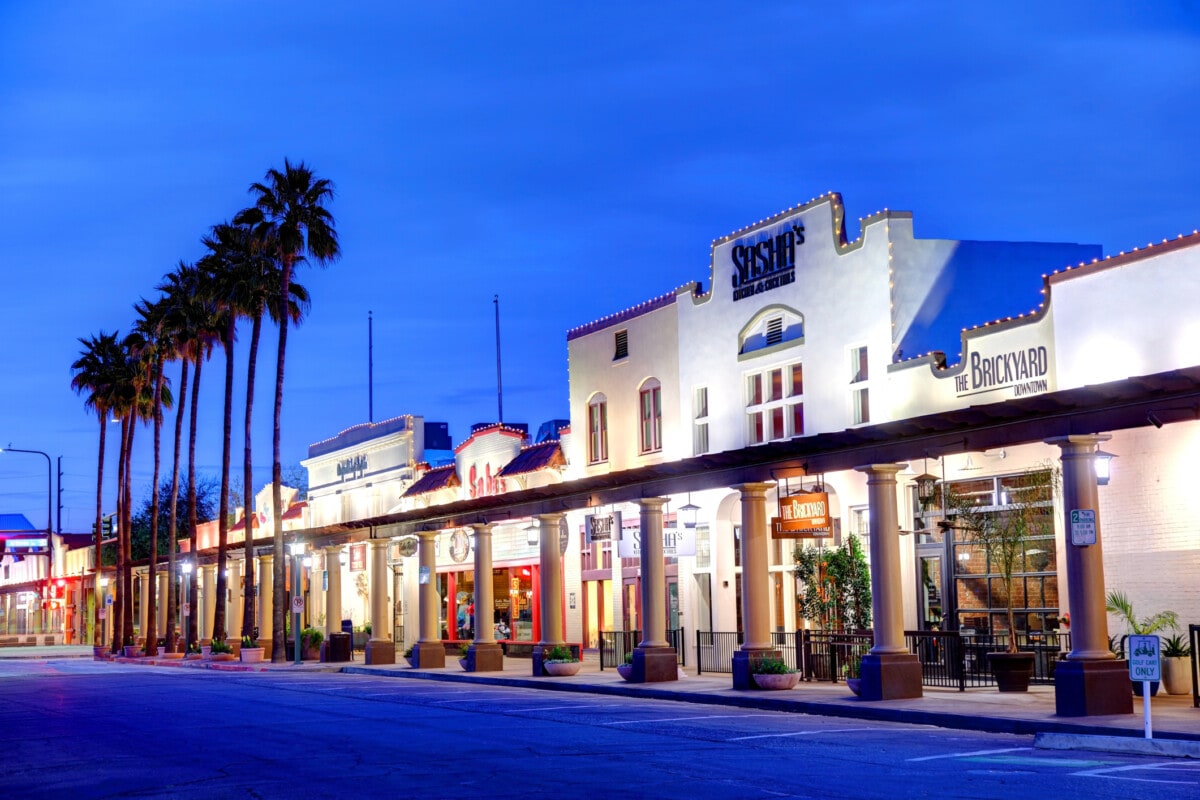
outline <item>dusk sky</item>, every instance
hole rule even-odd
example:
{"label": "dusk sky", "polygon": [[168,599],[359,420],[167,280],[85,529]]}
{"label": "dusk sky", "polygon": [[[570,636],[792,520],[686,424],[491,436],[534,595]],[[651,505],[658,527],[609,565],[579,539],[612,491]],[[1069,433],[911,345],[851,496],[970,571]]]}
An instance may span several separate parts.
{"label": "dusk sky", "polygon": [[[918,238],[1093,242],[1112,254],[1200,226],[1200,4],[1032,3],[605,3],[584,8],[564,3],[20,3],[0,1],[0,444],[63,457],[62,530],[87,533],[94,513],[98,423],[68,386],[81,337],[130,327],[134,308],[177,263],[201,257],[200,236],[250,203],[248,185],[288,156],[332,180],[343,258],[325,271],[305,267],[296,277],[312,293],[312,313],[289,337],[282,462],[298,465],[310,444],[367,420],[367,313],[374,312],[374,419],[410,414],[448,423],[456,444],[475,422],[497,419],[493,294],[500,297],[505,421],[538,423],[568,416],[567,330],[697,280],[708,286],[711,240],[830,190],[843,194],[852,239],[860,218],[885,207],[912,211]],[[38,528],[46,524],[46,474],[42,457],[0,453],[0,513],[24,513]],[[198,472],[219,476],[223,361],[219,353],[204,369]],[[254,436],[257,489],[269,479],[275,331],[264,329]],[[147,496],[151,478],[150,429],[141,429],[135,465],[135,503]],[[1014,291],[1013,314],[1036,305],[1040,285],[1009,287],[996,275],[997,292]],[[115,440],[106,469],[106,512],[115,509]],[[163,473],[169,477],[173,412],[167,412]],[[241,415],[245,387],[237,385],[234,418]],[[246,335],[235,357],[244,378]]]}

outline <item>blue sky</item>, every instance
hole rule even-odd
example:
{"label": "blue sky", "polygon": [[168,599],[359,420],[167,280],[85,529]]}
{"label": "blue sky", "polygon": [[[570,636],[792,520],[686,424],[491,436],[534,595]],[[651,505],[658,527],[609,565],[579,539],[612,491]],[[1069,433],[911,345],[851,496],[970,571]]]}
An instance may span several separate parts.
{"label": "blue sky", "polygon": [[[93,512],[98,424],[68,387],[79,337],[130,327],[133,306],[179,261],[200,257],[199,236],[249,203],[247,186],[286,157],[303,160],[336,184],[335,214],[345,257],[331,268],[299,275],[314,297],[311,315],[289,338],[283,461],[298,464],[308,445],[367,419],[367,311],[375,317],[375,419],[411,412],[448,423],[457,442],[471,423],[496,418],[493,294],[501,295],[505,420],[537,423],[567,414],[566,330],[696,280],[707,281],[711,240],[830,189],[843,194],[851,221],[885,207],[912,211],[918,237],[1090,242],[1112,253],[1200,226],[1200,162],[1195,155],[1200,89],[1200,6],[1166,1],[1135,12],[1113,3],[1034,4],[865,3],[838,8],[795,3],[429,4],[292,2],[284,3],[0,3],[0,443],[63,457],[63,529],[87,532]],[[45,524],[45,464],[39,456],[0,454],[0,508]],[[219,358],[207,366],[200,436],[200,472],[219,473],[222,364]],[[260,484],[269,478],[273,329],[264,335],[254,439]],[[149,431],[144,431],[135,470],[139,497],[150,487]],[[1013,310],[1030,308],[1040,286],[1030,286]]]}

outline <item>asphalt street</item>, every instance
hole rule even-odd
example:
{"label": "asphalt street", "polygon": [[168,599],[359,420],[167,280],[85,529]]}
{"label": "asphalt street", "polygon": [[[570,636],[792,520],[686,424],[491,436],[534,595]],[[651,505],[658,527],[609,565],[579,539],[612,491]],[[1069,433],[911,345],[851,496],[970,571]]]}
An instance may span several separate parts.
{"label": "asphalt street", "polygon": [[334,673],[226,673],[204,670],[158,670],[94,661],[0,662],[0,730],[4,751],[3,798],[296,797],[526,798],[532,796],[655,798],[972,798],[1085,797],[1107,800],[1200,798],[1200,762],[1120,754],[1034,750],[1031,737],[634,698],[550,693],[522,687],[480,686]]}

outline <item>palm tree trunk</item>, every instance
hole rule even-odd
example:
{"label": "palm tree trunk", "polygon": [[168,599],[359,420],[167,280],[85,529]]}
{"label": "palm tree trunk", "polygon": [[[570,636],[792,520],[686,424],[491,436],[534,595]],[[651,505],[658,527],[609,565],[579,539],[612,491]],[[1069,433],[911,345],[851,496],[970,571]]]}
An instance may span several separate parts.
{"label": "palm tree trunk", "polygon": [[172,652],[176,651],[177,642],[176,619],[178,612],[178,596],[176,578],[176,553],[178,545],[177,526],[177,511],[179,488],[179,468],[182,428],[186,405],[189,362],[185,356],[181,361],[180,391],[177,407],[174,436],[174,448],[169,518],[168,568],[171,576],[168,586],[168,605],[166,637],[168,647]]}
{"label": "palm tree trunk", "polygon": [[116,568],[114,588],[115,599],[113,611],[112,644],[112,653],[119,653],[124,641],[124,624],[126,612],[126,592],[124,578],[126,567],[122,536],[123,516],[122,512],[124,483],[126,442],[128,434],[128,417],[123,415],[120,422],[120,439],[118,457],[117,498],[115,528],[115,556]]}
{"label": "palm tree trunk", "polygon": [[242,635],[256,637],[255,577],[253,549],[253,533],[256,516],[253,500],[251,429],[257,354],[262,325],[262,310],[257,310],[253,317],[250,347],[248,359],[244,430],[244,450],[243,475],[245,542],[244,547],[245,575],[244,607],[242,625]]}
{"label": "palm tree trunk", "polygon": [[136,427],[136,412],[131,410],[126,452],[126,465],[124,479],[121,528],[123,533],[123,544],[126,568],[123,576],[126,593],[126,611],[124,623],[125,641],[132,644],[134,640],[133,613],[134,605],[132,587],[131,527],[132,515],[131,509],[132,501],[132,453]]}
{"label": "palm tree trunk", "polygon": [[223,427],[223,447],[218,524],[218,552],[216,590],[217,603],[214,618],[213,640],[223,640],[227,638],[225,601],[227,594],[227,581],[226,577],[229,518],[227,511],[229,496],[231,450],[232,404],[234,373],[234,334],[235,320],[231,313],[223,338],[223,344],[226,358]]}
{"label": "palm tree trunk", "polygon": [[158,555],[159,494],[158,489],[160,462],[160,444],[161,440],[163,365],[160,355],[156,360],[154,371],[154,387],[152,411],[153,417],[153,469],[150,530],[150,551],[148,571],[149,589],[147,593],[148,601],[147,615],[146,648],[147,655],[155,653],[158,639],[157,618],[157,610],[160,600],[157,596],[158,586],[157,575]]}
{"label": "palm tree trunk", "polygon": [[[200,567],[198,552],[198,524],[197,497],[195,479],[195,462],[197,430],[198,401],[203,358],[203,353],[198,349],[195,362],[189,424],[188,466],[187,470],[188,480],[188,510],[189,552],[195,564],[195,579],[190,584],[188,601],[192,612],[188,619],[188,628],[185,644],[198,644],[200,640],[199,636],[198,619],[199,614],[198,595],[200,579]],[[206,592],[211,591],[211,587],[205,587]]]}
{"label": "palm tree trunk", "polygon": [[104,607],[102,589],[102,531],[103,475],[105,459],[106,435],[108,409],[101,406],[97,409],[99,413],[100,424],[99,450],[97,476],[96,511],[94,533],[95,542],[94,555],[94,580],[93,595],[94,599],[93,622],[93,647],[103,646],[103,627],[100,612]]}
{"label": "palm tree trunk", "polygon": [[[294,257],[285,254],[282,267],[280,317],[273,419],[272,498],[273,512],[273,577],[273,637],[272,662],[282,662],[286,660],[286,639],[285,635],[286,613],[285,559],[282,520],[281,465],[281,441],[280,428],[288,320],[287,312],[290,289],[290,280]],[[294,637],[300,637],[300,630],[292,631]]]}

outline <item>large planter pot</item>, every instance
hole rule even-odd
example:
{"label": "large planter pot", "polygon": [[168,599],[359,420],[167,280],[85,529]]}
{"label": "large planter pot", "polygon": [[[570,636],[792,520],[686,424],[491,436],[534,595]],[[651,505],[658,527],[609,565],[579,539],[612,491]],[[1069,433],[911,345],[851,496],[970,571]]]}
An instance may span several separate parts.
{"label": "large planter pot", "polygon": [[797,684],[799,679],[799,673],[795,672],[790,673],[772,674],[762,674],[754,673],[752,676],[754,681],[759,688],[765,690],[786,690],[794,688]]}
{"label": "large planter pot", "polygon": [[182,660],[185,654],[181,652],[168,652],[161,655],[160,657],[166,660]]}
{"label": "large planter pot", "polygon": [[847,687],[854,695],[859,696],[861,695],[861,678],[847,678],[846,683]]}
{"label": "large planter pot", "polygon": [[[1131,681],[1131,689],[1134,696],[1140,698],[1143,696],[1143,683],[1140,681]],[[1160,685],[1160,681],[1151,681],[1149,687],[1151,697],[1155,697],[1159,691]]]}
{"label": "large planter pot", "polygon": [[617,666],[617,671],[621,678],[627,681],[632,680],[633,674],[633,664],[622,664]]}
{"label": "large planter pot", "polygon": [[543,662],[543,667],[546,673],[551,676],[571,676],[575,675],[580,671],[582,664],[579,660],[572,662]]}
{"label": "large planter pot", "polygon": [[236,660],[237,656],[231,653],[219,653],[210,655],[210,660],[214,662],[230,662]]}
{"label": "large planter pot", "polygon": [[165,645],[163,646],[159,646],[155,649],[157,649],[157,656],[162,657],[166,654],[166,649]]}
{"label": "large planter pot", "polygon": [[264,659],[265,648],[260,647],[247,647],[243,646],[240,651],[240,660],[244,663],[261,663]]}
{"label": "large planter pot", "polygon": [[1011,653],[988,653],[987,658],[997,682],[998,690],[1002,692],[1027,692],[1034,669],[1034,654],[1027,652]]}
{"label": "large planter pot", "polygon": [[201,645],[201,653],[202,657],[206,659],[210,658],[211,654],[211,645]]}
{"label": "large planter pot", "polygon": [[1192,693],[1191,658],[1185,657],[1166,657],[1162,658],[1163,676],[1163,686],[1170,695],[1186,695]]}
{"label": "large planter pot", "polygon": [[140,657],[142,654],[141,649],[135,645],[126,645],[123,649],[124,657],[131,658]]}

